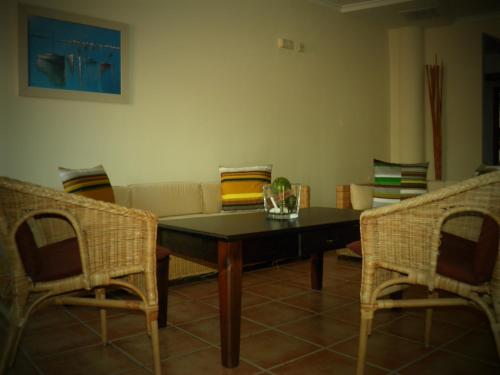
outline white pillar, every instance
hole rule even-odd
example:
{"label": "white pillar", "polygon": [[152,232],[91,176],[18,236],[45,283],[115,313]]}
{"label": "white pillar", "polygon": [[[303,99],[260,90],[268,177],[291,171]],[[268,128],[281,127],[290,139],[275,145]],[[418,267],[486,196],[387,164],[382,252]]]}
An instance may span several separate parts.
{"label": "white pillar", "polygon": [[413,26],[389,30],[390,76],[390,147],[391,162],[413,163],[425,161],[424,85],[425,81],[424,66],[424,46],[423,29]]}

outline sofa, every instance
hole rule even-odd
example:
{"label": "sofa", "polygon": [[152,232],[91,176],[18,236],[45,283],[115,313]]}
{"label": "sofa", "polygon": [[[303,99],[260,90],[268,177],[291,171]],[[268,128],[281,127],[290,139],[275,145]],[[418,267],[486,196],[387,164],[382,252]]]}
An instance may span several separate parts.
{"label": "sofa", "polygon": [[[143,183],[124,186],[113,186],[115,204],[127,207],[147,210],[158,216],[160,220],[183,217],[193,217],[207,215],[220,215],[231,214],[235,212],[221,212],[221,186],[219,182],[162,182],[158,183]],[[216,272],[216,269],[174,256],[170,256],[169,280],[186,278]],[[64,240],[74,235],[72,229],[68,224],[46,220],[41,225],[40,233],[34,233],[38,243],[42,243],[48,240],[55,242]],[[310,186],[302,185],[300,208],[309,207],[310,197]],[[3,267],[7,262],[0,262],[0,275],[0,279],[7,274]],[[0,248],[0,261],[5,253]],[[46,237],[45,233],[52,233],[50,239]]]}
{"label": "sofa", "polygon": [[[219,182],[163,182],[159,183],[143,183],[124,186],[112,186],[116,204],[132,208],[144,209],[152,212],[158,216],[160,220],[183,217],[192,217],[208,215],[230,215],[234,212],[221,212],[221,188]],[[216,272],[216,269],[174,256],[171,256],[169,275],[170,280],[187,278],[198,275]],[[310,199],[310,186],[302,185],[300,208],[309,207]]]}

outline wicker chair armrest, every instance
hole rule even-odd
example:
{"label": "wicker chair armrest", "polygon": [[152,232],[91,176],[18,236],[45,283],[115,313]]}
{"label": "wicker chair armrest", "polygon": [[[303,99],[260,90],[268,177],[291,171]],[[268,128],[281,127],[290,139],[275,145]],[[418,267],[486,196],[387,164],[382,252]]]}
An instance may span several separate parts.
{"label": "wicker chair armrest", "polygon": [[457,210],[490,210],[490,206],[497,210],[499,209],[493,203],[498,195],[500,184],[499,180],[500,174],[493,174],[479,176],[439,190],[406,200],[397,204],[364,211],[360,218],[363,256],[374,262],[391,264],[397,269],[412,271],[429,271],[432,251],[437,251],[440,227],[439,223],[447,213]]}
{"label": "wicker chair armrest", "polygon": [[76,204],[72,209],[80,224],[86,240],[89,257],[89,269],[92,274],[102,274],[108,277],[119,277],[148,269],[153,272],[156,266],[156,250],[157,216],[147,211],[125,207],[110,203],[98,201],[83,197],[76,197]]}
{"label": "wicker chair armrest", "polygon": [[11,213],[50,208],[71,213],[79,225],[85,239],[88,253],[88,270],[93,284],[98,285],[101,280],[111,277],[117,277],[146,270],[154,272],[156,264],[155,256],[156,240],[157,217],[151,212],[130,208],[107,202],[100,201],[76,194],[71,194],[40,186],[9,179],[4,177],[0,181],[2,187],[11,190],[15,201],[8,209]]}

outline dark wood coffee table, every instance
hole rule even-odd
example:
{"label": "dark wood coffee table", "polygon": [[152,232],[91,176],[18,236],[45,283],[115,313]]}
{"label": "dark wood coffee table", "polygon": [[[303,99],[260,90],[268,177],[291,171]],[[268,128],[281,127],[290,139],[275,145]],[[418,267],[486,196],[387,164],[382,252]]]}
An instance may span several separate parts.
{"label": "dark wood coffee table", "polygon": [[231,368],[239,365],[240,339],[242,266],[246,264],[287,257],[311,256],[311,287],[318,290],[322,288],[323,251],[342,247],[352,240],[359,238],[359,211],[344,209],[314,207],[300,210],[300,215],[298,219],[287,221],[266,219],[264,212],[253,213],[227,214],[189,218],[161,220],[158,227],[158,240],[160,244],[169,247],[175,255],[218,268],[221,349],[222,365]]}

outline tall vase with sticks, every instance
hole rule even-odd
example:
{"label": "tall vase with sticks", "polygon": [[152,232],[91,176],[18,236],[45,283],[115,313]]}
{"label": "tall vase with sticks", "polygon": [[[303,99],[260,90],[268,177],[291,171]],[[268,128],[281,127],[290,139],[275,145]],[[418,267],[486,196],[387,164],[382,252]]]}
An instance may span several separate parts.
{"label": "tall vase with sticks", "polygon": [[443,61],[439,66],[437,60],[437,55],[435,55],[435,64],[428,64],[425,65],[430,106],[433,132],[433,146],[434,158],[435,180],[442,180],[442,133],[441,129],[442,109],[443,70]]}

